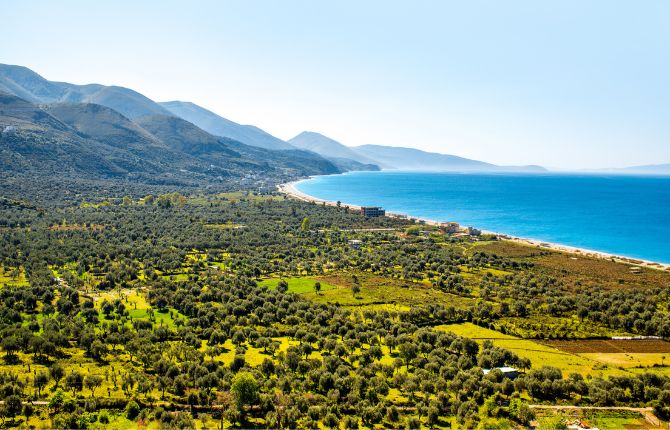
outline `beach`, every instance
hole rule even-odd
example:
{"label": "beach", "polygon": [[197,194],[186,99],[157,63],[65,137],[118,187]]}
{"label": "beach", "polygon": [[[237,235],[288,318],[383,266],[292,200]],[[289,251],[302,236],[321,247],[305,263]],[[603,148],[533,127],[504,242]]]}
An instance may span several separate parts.
{"label": "beach", "polygon": [[[542,241],[534,239],[513,236],[508,234],[497,232],[482,230],[482,234],[491,234],[496,236],[502,240],[506,240],[542,249],[547,249],[580,256],[603,259],[646,268],[670,271],[670,264],[661,263],[618,255],[599,251]],[[338,207],[337,202],[318,198],[304,193],[297,189],[295,185],[310,178],[282,184],[276,186],[279,192],[299,200],[309,202],[313,202],[329,206]],[[407,218],[414,219],[428,225],[437,226],[449,220],[441,221],[416,217],[405,214],[387,212],[387,216]],[[350,209],[359,210],[360,206],[349,204],[344,202],[340,202],[340,207],[349,207]]]}

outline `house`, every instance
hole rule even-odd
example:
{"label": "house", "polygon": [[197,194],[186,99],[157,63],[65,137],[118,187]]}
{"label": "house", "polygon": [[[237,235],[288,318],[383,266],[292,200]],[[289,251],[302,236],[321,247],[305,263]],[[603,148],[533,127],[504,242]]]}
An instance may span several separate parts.
{"label": "house", "polygon": [[348,243],[352,248],[357,249],[361,247],[362,245],[362,241],[357,239],[350,239],[352,240],[348,240]]}
{"label": "house", "polygon": [[518,375],[519,373],[518,369],[510,367],[495,367],[497,368],[489,369],[481,369],[485,376],[486,375],[492,371],[496,369],[501,371],[505,377],[512,379],[514,379],[519,376]]}
{"label": "house", "polygon": [[440,229],[444,231],[446,233],[451,234],[458,233],[460,229],[460,225],[458,223],[454,222],[446,222],[440,224]]}
{"label": "house", "polygon": [[385,216],[385,211],[383,208],[379,207],[367,207],[363,206],[365,207],[361,207],[360,211],[361,215],[362,215],[369,218],[372,217],[378,217]]}

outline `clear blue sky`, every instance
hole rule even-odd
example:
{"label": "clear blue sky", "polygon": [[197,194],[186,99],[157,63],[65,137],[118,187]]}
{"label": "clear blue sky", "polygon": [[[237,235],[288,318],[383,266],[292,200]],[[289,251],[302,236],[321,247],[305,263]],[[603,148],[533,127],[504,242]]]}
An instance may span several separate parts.
{"label": "clear blue sky", "polygon": [[233,120],[257,125],[285,140],[304,130],[318,131],[349,145],[380,144],[415,147],[504,164],[533,164],[569,168],[616,166],[670,162],[670,1],[567,1],[278,1],[46,1],[3,1],[0,30],[0,62],[28,66],[48,79],[84,83],[116,84],[133,88],[158,101],[178,99],[192,101]]}

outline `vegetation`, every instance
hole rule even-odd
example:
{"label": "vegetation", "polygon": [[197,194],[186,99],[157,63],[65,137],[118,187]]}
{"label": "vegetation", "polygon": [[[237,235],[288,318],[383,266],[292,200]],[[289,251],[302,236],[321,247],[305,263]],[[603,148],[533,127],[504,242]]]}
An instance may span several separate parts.
{"label": "vegetation", "polygon": [[[601,361],[556,342],[583,342],[585,338],[618,334],[669,336],[670,273],[648,270],[629,276],[626,265],[525,247],[511,243],[453,236],[403,219],[363,217],[344,208],[298,202],[274,195],[142,193],[146,188],[124,195],[93,196],[84,185],[63,199],[39,199],[35,189],[31,201],[0,199],[0,326],[2,358],[0,381],[4,425],[68,428],[153,426],[171,428],[210,427],[367,427],[518,428],[539,417],[548,427],[565,423],[562,415],[538,414],[530,405],[554,404],[653,407],[656,415],[666,419],[670,405],[670,378],[664,375],[667,360],[639,362],[639,367]],[[512,380],[495,367],[514,366],[521,374]],[[361,240],[361,246],[351,246],[351,239]],[[618,354],[643,354],[627,350]]]}

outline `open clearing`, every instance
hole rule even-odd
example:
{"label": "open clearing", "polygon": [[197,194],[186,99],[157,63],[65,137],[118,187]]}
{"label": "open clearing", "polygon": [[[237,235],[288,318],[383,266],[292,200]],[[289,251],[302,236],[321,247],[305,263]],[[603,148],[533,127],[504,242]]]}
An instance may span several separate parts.
{"label": "open clearing", "polygon": [[589,339],[587,340],[547,340],[541,342],[544,344],[567,352],[576,353],[666,353],[670,354],[670,342],[662,340],[625,340]]}
{"label": "open clearing", "polygon": [[287,277],[285,278],[273,278],[265,279],[257,283],[260,286],[265,286],[272,290],[276,288],[279,282],[282,280],[286,281],[288,285],[288,291],[298,294],[302,294],[315,291],[314,287],[317,281],[321,286],[321,291],[332,290],[338,287],[334,285],[318,278],[306,277]]}
{"label": "open clearing", "polygon": [[485,340],[490,340],[497,346],[509,349],[521,357],[530,359],[533,367],[540,367],[544,365],[557,367],[566,375],[573,372],[581,374],[585,376],[589,374],[593,376],[616,375],[626,374],[625,370],[608,366],[604,363],[592,359],[588,357],[563,351],[533,340],[519,338],[505,334],[469,323],[436,326],[436,329],[455,333],[460,336],[472,338],[481,343]]}

